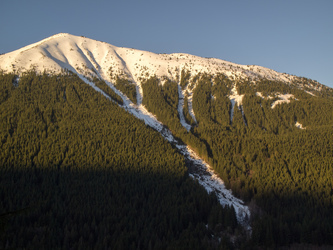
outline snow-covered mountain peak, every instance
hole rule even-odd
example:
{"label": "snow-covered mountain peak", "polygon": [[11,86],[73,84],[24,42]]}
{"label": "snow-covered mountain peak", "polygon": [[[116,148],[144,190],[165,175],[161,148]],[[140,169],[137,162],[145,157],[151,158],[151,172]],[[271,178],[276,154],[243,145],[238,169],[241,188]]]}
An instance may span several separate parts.
{"label": "snow-covered mountain peak", "polygon": [[279,73],[273,70],[258,66],[250,66],[237,64],[214,58],[204,58],[184,53],[164,54],[157,54],[150,52],[129,48],[117,47],[107,43],[98,41],[81,36],[77,36],[66,33],[60,33],[12,52],[0,56],[0,68],[6,72],[23,72],[32,68],[41,72],[58,73],[64,68],[85,76],[96,76],[112,82],[112,78],[116,75],[122,74],[135,81],[154,75],[158,77],[167,77],[174,80],[178,79],[181,69],[189,70],[193,75],[199,73],[209,73],[214,75],[218,73],[222,73],[230,77],[245,77],[256,78],[260,77],[278,80],[286,82],[290,82],[294,77],[286,74]]}

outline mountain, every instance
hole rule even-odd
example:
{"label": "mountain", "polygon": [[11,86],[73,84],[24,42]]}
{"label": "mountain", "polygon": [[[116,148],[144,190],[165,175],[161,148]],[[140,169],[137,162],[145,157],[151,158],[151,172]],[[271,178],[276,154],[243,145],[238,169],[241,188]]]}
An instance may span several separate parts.
{"label": "mountain", "polygon": [[[280,246],[294,243],[333,244],[331,238],[333,217],[330,212],[332,207],[332,167],[331,160],[333,156],[333,90],[313,80],[286,74],[255,65],[240,65],[213,58],[204,58],[186,54],[159,54],[133,49],[117,47],[106,43],[62,33],[15,51],[0,56],[0,68],[2,72],[2,94],[0,102],[2,109],[2,166],[25,165],[26,170],[40,165],[45,158],[43,166],[56,165],[60,168],[79,165],[94,165],[97,161],[101,165],[114,166],[100,161],[108,152],[100,149],[101,142],[111,148],[131,147],[126,156],[116,158],[135,166],[143,156],[148,158],[148,170],[150,160],[161,156],[137,153],[135,157],[129,152],[144,152],[144,148],[154,147],[154,141],[133,142],[138,134],[131,135],[133,129],[147,132],[147,138],[154,138],[133,117],[137,118],[159,133],[177,153],[170,152],[165,159],[172,159],[172,154],[182,153],[188,173],[180,174],[194,179],[208,191],[215,194],[220,204],[234,207],[238,221],[253,236],[246,241],[247,246]],[[76,158],[73,148],[78,148],[76,155],[90,154],[88,145],[95,149],[97,156],[88,161]],[[100,127],[111,126],[111,122],[123,125],[114,129],[120,134],[111,138],[106,130],[100,131]],[[121,116],[131,120],[132,127],[125,126]],[[91,138],[74,144],[70,142],[87,136]],[[215,231],[222,227],[212,218],[213,224]],[[104,118],[113,116],[118,117],[110,122]],[[53,150],[53,140],[61,151]],[[51,157],[50,152],[56,152],[56,160]],[[95,134],[111,140],[106,142]],[[107,108],[107,113],[102,113],[101,107]],[[222,230],[219,235],[231,235]],[[158,148],[168,147],[159,142]],[[216,212],[204,210],[211,216]],[[72,137],[67,131],[72,131],[76,136]],[[121,141],[126,141],[127,146],[122,145]],[[4,183],[11,183],[4,177]],[[85,128],[82,132],[79,123]],[[149,240],[143,245],[148,246]]]}
{"label": "mountain", "polygon": [[159,54],[133,49],[117,47],[106,43],[93,40],[88,38],[75,36],[69,34],[61,33],[38,42],[1,56],[1,67],[5,72],[14,70],[18,72],[28,70],[32,67],[39,71],[58,72],[65,68],[76,73],[81,73],[86,76],[101,76],[105,80],[115,80],[112,76],[124,74],[130,79],[135,81],[148,75],[167,76],[174,79],[180,74],[182,69],[186,69],[197,72],[215,73],[220,72],[233,77],[247,77],[273,79],[287,82],[292,81],[296,77],[276,72],[267,68],[251,65],[244,66],[213,58],[203,58],[187,54]]}
{"label": "mountain", "polygon": [[[79,37],[64,33],[60,33],[15,51],[0,56],[0,69],[6,72],[14,72],[19,73],[33,69],[38,72],[59,73],[65,69],[75,73],[90,84],[94,78],[104,80],[111,88],[119,81],[117,88],[125,93],[130,100],[142,108],[142,81],[152,76],[156,76],[163,83],[167,79],[174,81],[180,85],[181,75],[187,73],[192,76],[203,73],[213,75],[222,74],[231,79],[246,79],[254,82],[260,79],[282,82],[296,87],[311,95],[317,95],[324,92],[332,96],[332,89],[311,80],[282,73],[266,68],[254,65],[241,65],[213,58],[204,58],[191,55],[178,53],[174,54],[159,54],[133,49],[117,47],[106,43],[97,41],[84,37]],[[191,84],[179,90],[180,102],[186,96],[190,114],[195,121],[192,103],[193,87]],[[238,94],[235,83],[228,96],[233,106],[242,104],[243,95]],[[268,98],[278,98],[272,105],[273,109],[279,103],[287,102],[294,96],[287,93],[273,93],[274,96],[268,96]],[[182,125],[189,130],[190,128],[182,116],[183,102],[179,107],[179,112]],[[255,93],[260,96],[261,92]],[[126,103],[127,106],[132,104]]]}
{"label": "mountain", "polygon": [[[172,54],[159,54],[133,49],[117,47],[106,43],[93,40],[88,38],[75,36],[69,34],[61,33],[7,54],[1,55],[1,69],[5,72],[10,72],[14,71],[19,73],[33,68],[39,72],[58,73],[65,68],[84,77],[97,77],[110,82],[114,82],[117,75],[125,77],[140,87],[140,79],[155,75],[160,78],[167,77],[173,80],[178,80],[183,69],[189,71],[193,74],[202,73],[214,74],[221,73],[232,79],[243,78],[250,78],[251,80],[262,79],[281,81],[287,83],[298,82],[299,87],[308,89],[312,91],[316,90],[327,89],[327,87],[312,81],[306,85],[300,83],[302,78],[282,73],[266,68],[254,65],[241,65],[213,58],[204,58],[191,55],[178,53]],[[140,97],[138,102],[140,105]]]}

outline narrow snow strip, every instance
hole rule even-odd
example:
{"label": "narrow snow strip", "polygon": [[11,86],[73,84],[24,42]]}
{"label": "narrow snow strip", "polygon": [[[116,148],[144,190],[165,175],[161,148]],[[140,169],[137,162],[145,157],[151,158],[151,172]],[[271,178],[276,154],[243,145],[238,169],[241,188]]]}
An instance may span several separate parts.
{"label": "narrow snow strip", "polygon": [[262,93],[260,92],[256,92],[256,96],[258,96],[262,98],[263,100],[264,98],[264,97]]}
{"label": "narrow snow strip", "polygon": [[234,112],[234,108],[236,103],[235,99],[230,99],[231,103],[230,119],[230,123],[232,123],[233,119]]}
{"label": "narrow snow strip", "polygon": [[143,91],[141,83],[139,84],[138,85],[136,81],[136,87],[137,101],[137,105],[141,105],[142,104],[143,96]]}
{"label": "narrow snow strip", "polygon": [[20,76],[16,76],[13,82],[13,86],[16,87],[20,86],[19,85]]}
{"label": "narrow snow strip", "polygon": [[193,99],[193,93],[190,93],[188,96],[188,107],[189,113],[191,116],[194,122],[197,123],[197,121],[195,117],[195,114],[193,108],[193,104],[192,106],[193,102],[192,103]]}
{"label": "narrow snow strip", "polygon": [[[153,128],[159,132],[160,132],[163,137],[168,141],[174,143],[176,142],[171,132],[164,127],[163,124],[158,121],[156,117],[152,114],[142,105],[136,105],[131,102],[130,99],[117,89],[115,87],[111,82],[105,81],[108,86],[118,95],[122,98],[123,102],[123,105],[118,106],[122,107],[137,118],[144,121],[146,125],[147,125]],[[86,83],[102,94],[107,98],[110,100],[112,100],[105,92],[100,89],[93,83],[80,74],[77,75]]]}
{"label": "narrow snow strip", "polygon": [[316,95],[309,91],[304,90],[306,91],[305,92],[313,96],[317,96]]}
{"label": "narrow snow strip", "polygon": [[247,124],[244,112],[243,107],[243,105],[242,105],[238,106],[238,107],[241,112],[244,124],[245,124],[246,127],[247,125]]}
{"label": "narrow snow strip", "polygon": [[231,96],[230,94],[229,99],[232,100],[232,99],[236,102],[237,106],[238,106],[242,105],[242,101],[244,96],[244,93],[243,95],[239,95],[236,88],[236,83],[231,90]]}
{"label": "narrow snow strip", "polygon": [[190,160],[192,164],[192,168],[190,172],[190,176],[195,179],[206,189],[208,193],[215,192],[221,205],[226,206],[226,205],[233,206],[236,212],[238,222],[244,226],[249,230],[252,228],[249,225],[250,212],[248,207],[244,205],[243,201],[233,196],[231,191],[226,188],[223,181],[219,178],[212,168],[204,161],[192,150],[188,146],[184,146],[181,150],[186,157]]}
{"label": "narrow snow strip", "polygon": [[178,83],[178,94],[179,98],[178,107],[178,112],[180,120],[181,123],[184,128],[188,131],[191,129],[191,125],[187,124],[185,119],[183,111],[184,101],[184,96],[180,85]]}
{"label": "narrow snow strip", "polygon": [[229,95],[229,99],[230,99],[232,105],[231,110],[230,118],[231,124],[233,120],[234,110],[235,105],[237,104],[238,107],[242,114],[243,120],[246,126],[247,125],[242,107],[242,102],[244,95],[239,95],[237,91],[236,84],[235,84],[231,90],[231,95]]}
{"label": "narrow snow strip", "polygon": [[82,75],[78,73],[76,73],[79,77],[79,78],[90,86],[98,92],[100,93],[108,99],[112,101],[114,101],[110,98],[111,97],[104,92],[104,91],[97,87],[94,83],[90,81]]}

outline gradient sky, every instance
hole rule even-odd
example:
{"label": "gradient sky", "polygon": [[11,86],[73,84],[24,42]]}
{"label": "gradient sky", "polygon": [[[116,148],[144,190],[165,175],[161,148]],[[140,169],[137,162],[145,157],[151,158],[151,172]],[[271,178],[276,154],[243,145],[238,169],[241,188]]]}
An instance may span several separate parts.
{"label": "gradient sky", "polygon": [[333,88],[333,0],[227,0],[214,1],[210,0],[201,1],[195,0],[190,1],[174,0],[136,0],[110,1],[96,0],[92,1],[56,0],[52,1],[44,0],[0,0],[0,53],[6,53],[38,41],[57,33],[64,32],[76,35],[81,35],[122,47],[129,47],[159,53],[167,53],[182,52],[204,57],[213,57],[241,64],[254,64],[270,68],[277,71],[310,78]]}

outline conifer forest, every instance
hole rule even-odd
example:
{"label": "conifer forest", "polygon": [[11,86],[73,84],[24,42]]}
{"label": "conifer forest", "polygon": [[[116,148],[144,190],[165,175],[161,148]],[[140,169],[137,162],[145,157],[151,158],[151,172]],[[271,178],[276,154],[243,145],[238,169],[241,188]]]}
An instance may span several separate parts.
{"label": "conifer forest", "polygon": [[[311,80],[302,77],[289,84],[267,79],[232,79],[222,74],[211,75],[204,73],[193,75],[184,69],[179,76],[179,83],[167,78],[162,81],[156,75],[142,79],[143,105],[182,143],[188,145],[214,169],[234,195],[243,200],[250,209],[250,234],[237,220],[235,210],[232,206],[221,206],[214,192],[209,193],[190,176],[184,156],[159,133],[121,107],[123,101],[102,79],[91,79],[105,94],[95,91],[74,73],[68,71],[56,74],[37,73],[33,70],[17,76],[13,73],[0,73],[0,249],[271,249],[298,244],[317,246],[333,246],[333,94],[329,88],[310,94],[305,91]],[[137,102],[136,87],[127,80],[117,76],[115,86],[133,102]],[[188,105],[189,95],[184,96],[183,116],[192,129],[188,130],[182,126],[178,112],[179,94],[178,90],[193,89],[192,107]],[[239,95],[244,95],[242,104],[232,106],[229,96],[235,83]],[[278,99],[277,92],[292,94],[290,102],[272,106]],[[294,125],[299,122],[304,129]],[[191,114],[193,108],[195,120]]]}

